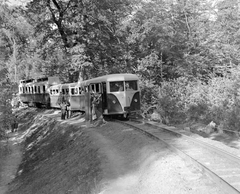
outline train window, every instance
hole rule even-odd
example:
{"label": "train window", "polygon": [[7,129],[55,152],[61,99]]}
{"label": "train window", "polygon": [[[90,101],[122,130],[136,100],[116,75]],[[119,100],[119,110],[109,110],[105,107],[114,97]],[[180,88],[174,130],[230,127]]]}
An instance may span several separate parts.
{"label": "train window", "polygon": [[93,85],[92,84],[90,88],[91,92],[95,92],[95,84],[94,84]]}
{"label": "train window", "polygon": [[75,93],[75,88],[71,88],[71,94],[74,95]]}
{"label": "train window", "polygon": [[138,88],[137,83],[137,81],[126,81],[125,83],[125,87],[126,91],[135,90],[139,89]]}
{"label": "train window", "polygon": [[79,88],[79,93],[80,95],[83,91],[83,90],[80,86]]}
{"label": "train window", "polygon": [[41,93],[40,88],[40,86],[38,86],[38,93]]}
{"label": "train window", "polygon": [[124,91],[123,82],[124,81],[119,81],[115,82],[110,82],[110,92]]}
{"label": "train window", "polygon": [[45,85],[43,85],[43,93],[45,93]]}
{"label": "train window", "polygon": [[96,91],[97,93],[101,93],[101,84],[96,84]]}
{"label": "train window", "polygon": [[56,88],[56,94],[60,93],[59,92],[58,88],[57,90]]}
{"label": "train window", "polygon": [[36,94],[37,90],[37,86],[34,86],[34,91]]}
{"label": "train window", "polygon": [[63,88],[62,90],[62,94],[64,95],[65,94],[65,90]]}
{"label": "train window", "polygon": [[75,94],[78,94],[78,88],[75,88]]}

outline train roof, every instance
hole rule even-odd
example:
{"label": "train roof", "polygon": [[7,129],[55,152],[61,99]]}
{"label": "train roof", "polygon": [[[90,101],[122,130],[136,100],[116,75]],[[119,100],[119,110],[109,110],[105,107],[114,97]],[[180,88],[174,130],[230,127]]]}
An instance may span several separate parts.
{"label": "train roof", "polygon": [[125,73],[127,74],[114,74],[106,75],[95,78],[94,78],[87,80],[81,81],[78,83],[84,83],[82,84],[87,85],[91,83],[105,82],[117,81],[132,80],[136,80],[140,79],[136,76],[138,75],[133,74],[129,74]]}
{"label": "train roof", "polygon": [[31,83],[35,80],[33,79],[28,79],[24,80],[20,80],[20,82],[21,84],[26,83]]}
{"label": "train roof", "polygon": [[76,83],[78,82],[73,82],[75,83],[66,83],[53,85],[49,88],[55,88],[62,87],[66,88],[67,87],[73,87],[78,84]]}
{"label": "train roof", "polygon": [[50,77],[45,77],[34,79],[32,79],[20,80],[20,85],[23,84],[29,84],[27,85],[31,84],[44,83],[42,82],[47,83],[51,85],[60,84],[61,82],[58,76],[52,76]]}

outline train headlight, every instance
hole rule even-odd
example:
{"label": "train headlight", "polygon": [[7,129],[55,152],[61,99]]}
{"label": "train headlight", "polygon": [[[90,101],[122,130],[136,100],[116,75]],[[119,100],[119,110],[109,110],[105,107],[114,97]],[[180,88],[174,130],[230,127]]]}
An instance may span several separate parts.
{"label": "train headlight", "polygon": [[115,100],[111,101],[114,103],[112,104],[116,104],[116,101]]}
{"label": "train headlight", "polygon": [[138,102],[138,100],[136,99],[134,99],[134,102]]}

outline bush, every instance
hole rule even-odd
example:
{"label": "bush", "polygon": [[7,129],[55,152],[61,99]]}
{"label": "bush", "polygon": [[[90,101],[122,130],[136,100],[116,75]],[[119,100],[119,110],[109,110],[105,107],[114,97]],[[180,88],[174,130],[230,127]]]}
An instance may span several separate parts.
{"label": "bush", "polygon": [[237,75],[240,74],[238,70],[234,70],[236,71],[230,76],[220,77],[214,77],[208,81],[208,83],[198,80],[190,80],[187,78],[183,77],[167,82],[162,83],[158,102],[159,106],[160,113],[162,117],[168,118],[171,123],[182,123],[190,121],[199,121],[207,123],[213,120],[215,123],[223,125],[226,129],[235,130],[239,130],[240,122],[240,81]]}
{"label": "bush", "polygon": [[142,81],[140,82],[141,96],[141,103],[142,113],[150,107],[157,104],[158,100],[158,93],[159,87],[155,85],[149,81]]}
{"label": "bush", "polygon": [[12,85],[8,85],[4,86],[0,86],[0,90],[2,91],[0,94],[0,111],[1,109],[0,116],[0,138],[4,138],[7,130],[9,130],[14,117],[13,112],[12,114],[11,98],[14,91]]}

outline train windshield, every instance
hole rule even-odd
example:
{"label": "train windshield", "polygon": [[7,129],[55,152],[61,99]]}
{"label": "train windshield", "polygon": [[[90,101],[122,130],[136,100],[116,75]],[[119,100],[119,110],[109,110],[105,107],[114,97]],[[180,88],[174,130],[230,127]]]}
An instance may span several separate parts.
{"label": "train windshield", "polygon": [[133,91],[138,90],[138,88],[137,81],[135,80],[133,81],[126,81],[125,84],[125,90],[128,91]]}
{"label": "train windshield", "polygon": [[124,82],[122,81],[117,81],[115,82],[110,82],[110,92],[113,92],[124,91]]}

